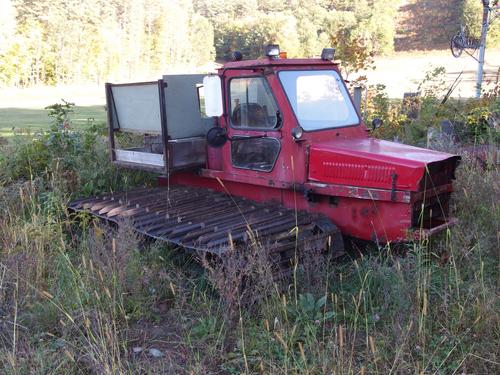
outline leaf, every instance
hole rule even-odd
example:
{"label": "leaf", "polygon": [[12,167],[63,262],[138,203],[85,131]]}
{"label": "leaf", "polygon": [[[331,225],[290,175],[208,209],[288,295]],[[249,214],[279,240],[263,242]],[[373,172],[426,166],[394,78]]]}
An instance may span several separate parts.
{"label": "leaf", "polygon": [[335,315],[335,312],[333,311],[328,311],[324,314],[323,319],[324,321],[332,319]]}
{"label": "leaf", "polygon": [[327,300],[327,296],[325,294],[323,297],[319,298],[317,302],[316,303],[316,309],[318,310],[322,308],[326,304]]}
{"label": "leaf", "polygon": [[310,312],[314,311],[315,307],[315,299],[312,293],[306,293],[305,295],[301,295],[302,299],[301,304],[302,309],[306,312]]}

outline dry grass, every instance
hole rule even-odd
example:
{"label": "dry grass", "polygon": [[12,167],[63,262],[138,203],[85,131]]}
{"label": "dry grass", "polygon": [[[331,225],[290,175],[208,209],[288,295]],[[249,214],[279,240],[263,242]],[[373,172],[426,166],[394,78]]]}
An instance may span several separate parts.
{"label": "dry grass", "polygon": [[[276,286],[258,241],[243,252],[236,249],[220,263],[206,261],[204,269],[194,255],[156,243],[144,242],[124,227],[116,231],[81,215],[76,221],[64,209],[71,193],[85,186],[85,170],[76,168],[70,173],[54,165],[36,177],[17,183],[9,182],[0,186],[0,374],[237,374],[283,374],[498,373],[500,369],[498,344],[500,340],[499,255],[499,172],[494,165],[486,169],[466,159],[458,173],[453,209],[461,220],[461,225],[430,242],[414,243],[403,256],[384,249],[329,263],[313,256],[285,286]],[[149,349],[158,349],[162,355],[158,358],[151,356]],[[92,177],[98,180],[102,177],[98,169]]]}

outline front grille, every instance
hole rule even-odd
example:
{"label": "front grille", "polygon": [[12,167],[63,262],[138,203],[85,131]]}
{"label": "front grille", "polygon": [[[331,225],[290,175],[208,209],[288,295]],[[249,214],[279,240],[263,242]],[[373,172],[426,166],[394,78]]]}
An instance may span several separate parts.
{"label": "front grille", "polygon": [[426,170],[422,179],[420,185],[421,190],[431,189],[438,186],[451,183],[455,178],[455,171],[460,161],[460,157],[456,156],[440,161],[427,164]]}
{"label": "front grille", "polygon": [[430,229],[441,224],[447,220],[449,213],[449,205],[451,193],[443,193],[438,195],[430,197],[425,197],[425,199],[414,203],[412,213],[412,227]]}

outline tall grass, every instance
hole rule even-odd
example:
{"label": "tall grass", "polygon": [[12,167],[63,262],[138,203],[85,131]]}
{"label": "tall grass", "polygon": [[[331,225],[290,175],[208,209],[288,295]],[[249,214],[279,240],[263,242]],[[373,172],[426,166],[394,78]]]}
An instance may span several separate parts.
{"label": "tall grass", "polygon": [[[64,208],[72,196],[150,182],[142,175],[117,173],[107,163],[103,137],[97,128],[91,133],[76,132],[62,136],[58,144],[47,144],[50,134],[12,145],[1,163],[0,206],[0,374],[162,374],[167,373],[224,374],[358,374],[423,373],[450,374],[499,372],[500,312],[499,233],[499,174],[495,164],[485,168],[466,158],[458,172],[452,208],[461,221],[459,225],[435,239],[412,244],[403,255],[386,248],[330,263],[301,267],[288,288],[278,287],[262,263],[258,241],[252,250],[255,255],[247,274],[259,278],[258,287],[241,294],[217,278],[217,269],[205,269],[184,251],[138,238],[126,227],[110,228],[82,214],[75,220]],[[64,147],[73,149],[67,158],[59,152],[48,153],[36,164],[32,158],[37,141],[61,151]],[[219,297],[225,293],[231,297],[231,303]],[[153,356],[151,349],[159,349],[160,357]],[[14,162],[23,164],[10,170]]]}

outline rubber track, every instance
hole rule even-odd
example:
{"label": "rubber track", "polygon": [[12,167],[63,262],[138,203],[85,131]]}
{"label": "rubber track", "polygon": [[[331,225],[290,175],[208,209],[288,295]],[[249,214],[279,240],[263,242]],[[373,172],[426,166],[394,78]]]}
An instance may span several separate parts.
{"label": "rubber track", "polygon": [[105,194],[97,197],[75,200],[69,204],[69,210],[76,212],[85,212],[117,224],[128,223],[138,232],[149,237],[192,250],[208,252],[220,255],[233,246],[243,244],[264,245],[270,253],[277,252],[282,253],[305,246],[325,248],[331,243],[330,250],[340,255],[343,251],[342,238],[339,230],[325,217],[303,211],[294,211],[273,203],[260,203],[207,189],[182,186],[145,188],[116,193]]}

